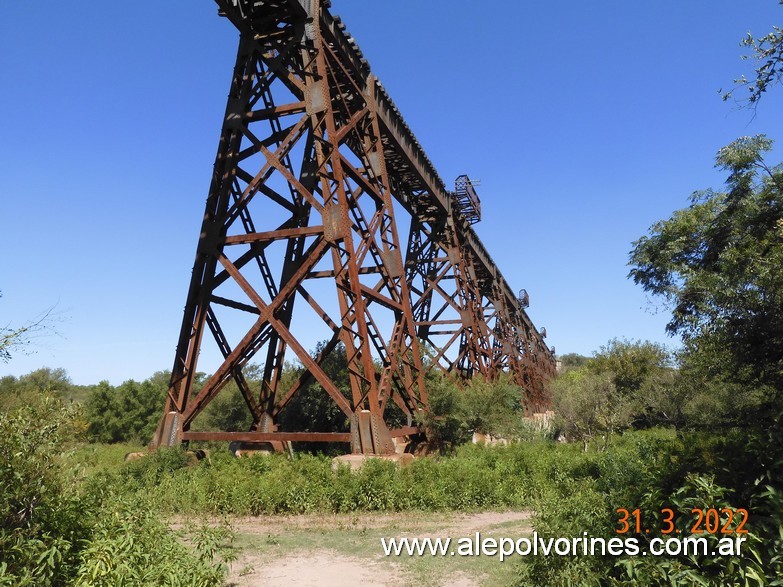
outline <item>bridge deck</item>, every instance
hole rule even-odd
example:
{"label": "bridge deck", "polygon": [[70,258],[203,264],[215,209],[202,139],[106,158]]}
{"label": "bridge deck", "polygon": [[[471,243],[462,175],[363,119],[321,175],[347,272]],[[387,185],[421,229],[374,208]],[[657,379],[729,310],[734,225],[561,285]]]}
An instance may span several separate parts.
{"label": "bridge deck", "polygon": [[[335,53],[341,61],[343,68],[359,86],[365,88],[365,98],[373,100],[382,126],[384,154],[392,164],[389,170],[394,185],[393,195],[410,214],[419,216],[450,217],[452,201],[446,186],[405,120],[379,80],[372,74],[370,65],[340,19],[329,12],[330,1],[322,0],[320,29],[327,41],[338,49]],[[239,30],[268,34],[273,23],[283,21],[291,23],[306,21],[316,0],[216,0],[221,10]],[[504,277],[474,229],[465,221],[459,228],[464,236],[477,266],[480,285],[488,291],[494,283],[498,284],[509,307],[529,332],[533,340],[542,351],[550,353],[542,337],[519,302],[513,290]]]}
{"label": "bridge deck", "polygon": [[[395,190],[394,196],[414,215],[422,209],[435,209],[439,215],[450,216],[452,201],[444,183],[400,112],[380,82],[370,71],[370,66],[338,17],[333,17],[325,8],[322,12],[322,29],[330,33],[334,41],[340,45],[342,50],[338,54],[348,58],[344,65],[350,65],[361,86],[373,85],[373,94],[383,127],[389,134],[385,154],[389,160],[397,161],[399,166],[389,172],[393,175],[410,170],[412,174],[406,173],[405,181],[408,193]],[[471,251],[479,267],[479,279],[483,279],[488,286],[491,280],[499,283],[509,305],[517,314],[543,349],[548,348],[519,303],[517,297],[497,266],[474,229],[465,222],[460,228],[466,238]],[[410,201],[411,194],[419,194],[417,198],[426,199],[426,203]]]}

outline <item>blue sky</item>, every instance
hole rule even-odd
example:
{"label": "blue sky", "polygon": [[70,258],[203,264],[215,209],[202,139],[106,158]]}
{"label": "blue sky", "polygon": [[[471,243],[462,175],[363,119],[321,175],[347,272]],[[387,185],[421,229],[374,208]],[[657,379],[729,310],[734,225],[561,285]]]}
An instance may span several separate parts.
{"label": "blue sky", "polygon": [[[512,286],[529,290],[533,322],[545,326],[557,351],[589,354],[614,336],[674,343],[663,333],[668,313],[650,307],[642,291],[626,279],[628,250],[651,224],[685,205],[692,190],[720,186],[724,176],[713,168],[714,152],[738,136],[759,133],[781,140],[780,92],[764,98],[756,116],[721,101],[718,92],[751,66],[740,60],[739,42],[747,30],[761,35],[783,20],[783,9],[773,0],[688,0],[641,3],[618,0],[537,2],[437,0],[333,0],[332,13],[339,13],[446,182],[463,173],[479,179],[484,219],[475,228]],[[20,325],[56,304],[58,335],[37,339],[35,355],[16,355],[0,373],[19,375],[41,366],[65,367],[76,384],[141,378],[171,366],[235,53],[237,34],[209,0],[174,0],[163,2],[15,2],[4,6],[0,29],[0,291],[0,324]]]}

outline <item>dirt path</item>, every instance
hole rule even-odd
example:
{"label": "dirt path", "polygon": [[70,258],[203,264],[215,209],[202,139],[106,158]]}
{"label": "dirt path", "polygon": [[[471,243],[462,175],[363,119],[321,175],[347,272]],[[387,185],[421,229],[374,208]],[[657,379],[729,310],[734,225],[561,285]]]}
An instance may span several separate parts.
{"label": "dirt path", "polygon": [[290,556],[282,557],[262,566],[244,581],[239,577],[235,585],[252,586],[286,587],[292,585],[307,587],[336,585],[349,586],[369,585],[390,586],[399,585],[397,573],[383,565],[341,555],[325,550],[306,553],[294,553]]}
{"label": "dirt path", "polygon": [[475,514],[429,514],[425,513],[310,515],[234,519],[231,524],[238,536],[239,557],[231,566],[229,584],[237,587],[276,586],[355,586],[380,585],[392,587],[431,586],[479,587],[484,584],[496,584],[510,572],[510,567],[486,557],[468,559],[456,557],[384,557],[380,543],[380,537],[469,537],[480,531],[482,536],[503,536],[516,537],[530,533],[530,512],[484,512]]}

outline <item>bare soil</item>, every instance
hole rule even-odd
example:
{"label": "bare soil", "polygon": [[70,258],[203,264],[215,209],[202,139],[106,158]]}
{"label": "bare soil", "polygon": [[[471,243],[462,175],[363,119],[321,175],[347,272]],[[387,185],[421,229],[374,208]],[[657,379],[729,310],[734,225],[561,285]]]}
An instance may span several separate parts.
{"label": "bare soil", "polygon": [[435,557],[385,557],[381,549],[380,537],[472,537],[478,531],[483,536],[501,536],[516,537],[529,534],[531,512],[486,512],[471,514],[426,514],[422,513],[309,515],[233,519],[231,524],[242,544],[238,558],[231,566],[228,583],[236,587],[277,586],[361,586],[374,585],[396,587],[415,585],[474,587],[492,583],[498,578],[492,575],[490,565],[499,563],[488,560]]}

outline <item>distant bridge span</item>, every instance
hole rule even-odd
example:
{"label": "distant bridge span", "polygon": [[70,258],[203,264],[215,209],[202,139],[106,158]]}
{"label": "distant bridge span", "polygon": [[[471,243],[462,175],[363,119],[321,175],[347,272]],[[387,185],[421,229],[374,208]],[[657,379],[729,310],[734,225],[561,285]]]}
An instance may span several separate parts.
{"label": "distant bridge span", "polygon": [[[555,371],[554,353],[526,314],[527,293],[512,290],[470,225],[480,219],[480,203],[471,179],[461,175],[449,191],[339,18],[330,15],[327,0],[217,0],[219,11],[240,30],[239,47],[164,412],[151,445],[172,445],[191,440],[290,441],[350,441],[353,453],[386,454],[393,452],[392,437],[415,433],[414,416],[428,405],[425,377],[439,370],[458,378],[482,376],[493,380],[506,371],[526,390],[525,409],[534,413],[549,407],[543,384]],[[278,417],[293,397],[315,381],[345,414],[351,428],[344,432],[280,430]],[[191,431],[193,421],[231,380],[236,383],[254,420],[249,432]],[[198,392],[194,392],[198,358],[206,337],[214,340],[224,360]],[[351,388],[340,388],[324,369],[326,359],[342,344],[345,350]],[[254,357],[264,375],[261,385],[250,386],[243,371]],[[316,330],[325,341],[316,357],[311,356],[301,341]],[[408,425],[390,429],[386,416],[392,403],[407,417]],[[285,361],[295,359],[303,366],[295,378],[284,377]]]}

